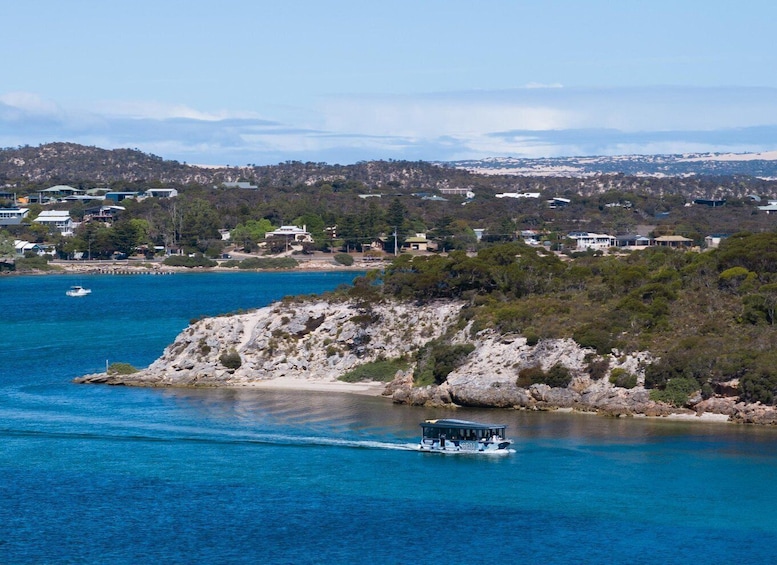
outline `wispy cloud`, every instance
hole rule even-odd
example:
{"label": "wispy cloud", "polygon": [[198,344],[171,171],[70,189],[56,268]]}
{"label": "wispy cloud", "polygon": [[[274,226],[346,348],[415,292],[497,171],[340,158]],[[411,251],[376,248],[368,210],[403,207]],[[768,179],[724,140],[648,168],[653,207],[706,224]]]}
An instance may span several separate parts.
{"label": "wispy cloud", "polygon": [[532,157],[634,153],[667,153],[713,151],[763,151],[777,149],[777,88],[695,88],[663,87],[604,89],[532,84],[520,89],[434,93],[419,95],[332,96],[320,99],[305,109],[283,109],[270,116],[251,110],[239,112],[214,111],[152,101],[103,101],[92,104],[88,110],[66,106],[31,93],[14,92],[0,95],[0,144],[4,146],[70,141],[109,148],[133,147],[165,157],[190,162],[231,164],[274,163],[291,159],[345,163],[369,159],[404,159],[447,160],[506,155]]}

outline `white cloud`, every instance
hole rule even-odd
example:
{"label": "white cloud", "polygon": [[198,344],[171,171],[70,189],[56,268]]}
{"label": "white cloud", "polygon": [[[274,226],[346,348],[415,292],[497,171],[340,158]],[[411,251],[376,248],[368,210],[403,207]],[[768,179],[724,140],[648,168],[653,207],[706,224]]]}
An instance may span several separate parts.
{"label": "white cloud", "polygon": [[600,89],[558,88],[547,85],[534,85],[512,90],[455,92],[408,96],[327,97],[309,108],[272,108],[276,114],[265,120],[258,111],[207,110],[153,101],[105,101],[92,104],[89,109],[66,107],[32,93],[13,92],[0,95],[0,146],[70,141],[109,148],[133,147],[168,158],[198,163],[272,163],[292,159],[346,163],[364,159],[410,159],[443,160],[511,155],[528,157],[705,151],[763,151],[777,149],[777,89],[704,89],[694,88]]}
{"label": "white cloud", "polygon": [[63,111],[55,102],[45,99],[37,94],[26,92],[9,92],[4,94],[0,95],[0,103],[6,106],[31,115],[60,115]]}
{"label": "white cloud", "polygon": [[218,121],[228,119],[255,119],[259,117],[255,112],[233,112],[225,111],[209,112],[198,110],[182,104],[170,104],[153,101],[138,101],[114,100],[112,101],[98,101],[90,106],[94,112],[108,116],[141,119],[161,120],[181,118],[204,121]]}

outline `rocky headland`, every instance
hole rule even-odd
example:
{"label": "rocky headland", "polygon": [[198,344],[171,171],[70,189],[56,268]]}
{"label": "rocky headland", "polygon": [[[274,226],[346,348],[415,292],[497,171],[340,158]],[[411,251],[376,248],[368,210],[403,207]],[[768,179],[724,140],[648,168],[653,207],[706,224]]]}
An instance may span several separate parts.
{"label": "rocky headland", "polygon": [[[369,383],[369,388],[399,403],[418,405],[461,406],[543,410],[566,409],[615,416],[647,416],[720,420],[746,423],[777,424],[777,409],[759,404],[747,404],[737,401],[735,381],[728,392],[704,399],[698,394],[690,398],[688,404],[682,408],[651,400],[649,391],[644,388],[644,368],[654,360],[649,352],[607,355],[606,373],[592,378],[589,364],[595,353],[568,339],[549,339],[530,345],[524,336],[499,334],[489,329],[474,333],[470,325],[461,322],[458,314],[463,304],[451,301],[423,304],[393,302],[366,304],[351,300],[288,299],[251,312],[202,319],[191,324],[165,350],[162,356],[147,368],[131,374],[101,373],[79,377],[75,382],[154,387],[249,387],[299,383],[299,388],[338,389],[338,377],[359,366],[384,359],[411,358],[423,345],[443,337],[452,344],[472,344],[475,350],[438,385],[415,387],[412,369],[400,371],[390,383]],[[573,378],[565,388],[539,384],[522,387],[517,384],[520,369],[538,366],[545,370],[557,365],[565,367]],[[608,378],[614,370],[636,376],[636,386],[629,388],[615,386]]]}

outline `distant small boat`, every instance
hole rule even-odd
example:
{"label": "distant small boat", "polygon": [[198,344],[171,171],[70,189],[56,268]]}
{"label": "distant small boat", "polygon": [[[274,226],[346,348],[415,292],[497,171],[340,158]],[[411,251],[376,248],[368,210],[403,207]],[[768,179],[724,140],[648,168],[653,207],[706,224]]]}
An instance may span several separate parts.
{"label": "distant small boat", "polygon": [[490,424],[454,419],[438,419],[434,420],[427,420],[420,424],[423,432],[419,448],[422,451],[445,453],[508,453],[511,441],[505,437],[506,425],[496,424]]}
{"label": "distant small boat", "polygon": [[91,293],[91,290],[83,287],[75,285],[77,286],[71,286],[71,288],[65,292],[67,296],[76,297],[80,297],[85,296]]}

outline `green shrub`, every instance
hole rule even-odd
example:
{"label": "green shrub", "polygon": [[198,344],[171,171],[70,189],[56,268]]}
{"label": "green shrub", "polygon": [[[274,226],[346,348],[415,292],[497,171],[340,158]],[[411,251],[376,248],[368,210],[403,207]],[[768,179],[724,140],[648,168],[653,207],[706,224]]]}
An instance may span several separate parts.
{"label": "green shrub", "polygon": [[760,402],[767,405],[773,405],[777,396],[777,372],[764,368],[763,368],[748,374],[740,379],[740,400],[747,402]]}
{"label": "green shrub", "polygon": [[603,378],[609,369],[610,361],[609,357],[598,358],[592,355],[586,359],[587,363],[587,371],[592,380],[599,380]]}
{"label": "green shrub", "polygon": [[419,386],[431,384],[442,384],[446,379],[449,373],[459,366],[474,349],[474,345],[470,344],[452,345],[444,343],[439,340],[433,340],[420,349],[416,356],[415,384]]}
{"label": "green shrub", "polygon": [[342,265],[346,266],[350,266],[354,264],[354,258],[350,254],[346,253],[338,253],[333,256],[334,261]]}
{"label": "green shrub", "polygon": [[176,255],[172,255],[164,259],[163,264],[167,266],[174,266],[190,268],[201,267],[210,268],[215,267],[219,264],[217,262],[200,255],[193,257]]}
{"label": "green shrub", "polygon": [[615,344],[609,331],[590,324],[580,328],[573,333],[573,339],[582,347],[595,349],[598,354],[603,355],[610,354]]}
{"label": "green shrub", "polygon": [[15,271],[47,271],[54,270],[57,268],[49,264],[51,257],[50,255],[46,255],[42,256],[38,256],[21,258],[16,258],[15,263]]}
{"label": "green shrub", "polygon": [[540,337],[536,330],[530,328],[525,330],[523,334],[526,339],[526,344],[532,347],[537,345],[540,341]]}
{"label": "green shrub", "polygon": [[398,359],[396,360],[380,360],[368,363],[358,367],[346,373],[337,379],[345,382],[353,382],[372,381],[387,382],[392,381],[398,371],[403,371],[407,369],[410,364],[405,360]]}
{"label": "green shrub", "polygon": [[637,376],[628,372],[622,368],[614,368],[611,372],[609,379],[610,383],[618,387],[630,389],[635,387],[637,384]]}
{"label": "green shrub", "polygon": [[516,385],[523,388],[527,388],[533,384],[546,384],[555,388],[565,388],[570,384],[572,377],[569,369],[559,363],[551,367],[548,371],[544,371],[539,364],[524,368],[520,371],[516,381]]}
{"label": "green shrub", "polygon": [[700,389],[698,382],[693,379],[681,377],[677,377],[669,380],[663,390],[655,389],[650,391],[650,396],[651,400],[663,402],[670,404],[677,407],[681,407],[687,404],[690,394]]}
{"label": "green shrub", "polygon": [[230,351],[222,353],[219,359],[222,365],[227,368],[233,370],[237,369],[241,366],[242,362],[240,355],[235,349],[231,349]]}
{"label": "green shrub", "polygon": [[568,368],[559,363],[557,363],[548,370],[546,377],[545,383],[552,387],[565,388],[570,384],[572,377]]}
{"label": "green shrub", "polygon": [[110,375],[127,375],[132,374],[138,372],[138,369],[131,365],[127,363],[119,363],[111,363],[107,369],[107,373]]}
{"label": "green shrub", "polygon": [[545,378],[545,373],[540,364],[538,364],[531,366],[522,368],[519,372],[516,382],[517,387],[527,388],[533,384],[543,382]]}

